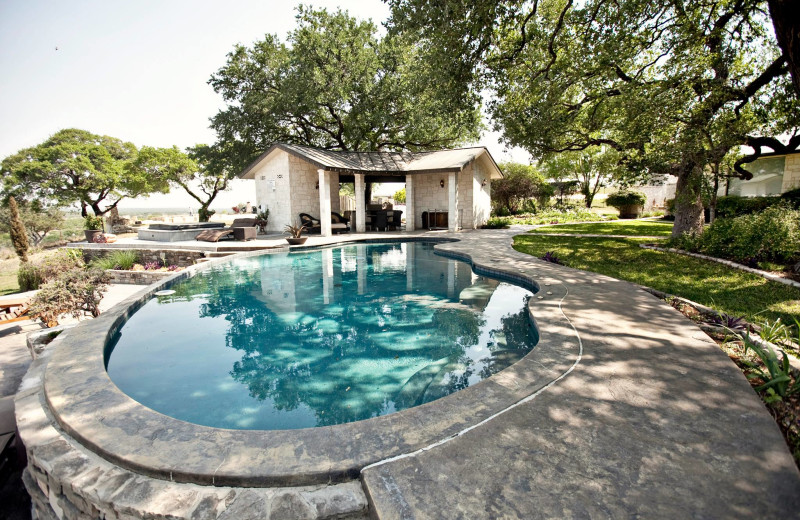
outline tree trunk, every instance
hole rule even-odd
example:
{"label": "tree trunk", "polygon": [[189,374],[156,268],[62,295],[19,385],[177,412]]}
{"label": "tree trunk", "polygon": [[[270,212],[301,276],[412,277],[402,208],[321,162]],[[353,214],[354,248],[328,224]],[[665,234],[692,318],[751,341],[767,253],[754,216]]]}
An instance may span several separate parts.
{"label": "tree trunk", "polygon": [[778,44],[784,54],[790,73],[795,93],[800,97],[800,3],[796,0],[768,0],[769,11],[773,24]]}
{"label": "tree trunk", "polygon": [[198,211],[198,222],[209,222],[210,216],[214,214],[214,211],[209,211],[209,203],[203,203]]}
{"label": "tree trunk", "polygon": [[672,232],[672,237],[678,237],[685,233],[702,233],[704,221],[703,215],[702,188],[703,173],[700,167],[690,166],[679,173],[676,187],[675,210],[675,220]]}

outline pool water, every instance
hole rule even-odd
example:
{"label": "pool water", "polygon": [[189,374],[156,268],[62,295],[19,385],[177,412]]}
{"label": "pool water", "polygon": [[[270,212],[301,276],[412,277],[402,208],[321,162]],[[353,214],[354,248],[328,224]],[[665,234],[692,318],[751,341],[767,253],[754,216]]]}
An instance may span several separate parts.
{"label": "pool water", "polygon": [[176,293],[152,298],[127,320],[107,347],[107,370],[112,380],[123,392],[142,404],[168,416],[198,424],[229,429],[292,429],[338,424],[375,417],[426,403],[470,386],[515,363],[532,349],[539,338],[526,307],[532,293],[524,288],[475,274],[467,263],[433,254],[433,244],[418,242],[380,244],[361,244],[320,250],[252,256],[223,263],[169,287]]}

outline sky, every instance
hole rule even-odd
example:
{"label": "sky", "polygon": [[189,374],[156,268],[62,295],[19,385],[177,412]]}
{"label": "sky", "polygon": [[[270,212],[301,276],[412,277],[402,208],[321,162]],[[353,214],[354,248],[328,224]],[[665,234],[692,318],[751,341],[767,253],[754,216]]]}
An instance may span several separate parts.
{"label": "sky", "polygon": [[[78,128],[148,146],[184,148],[199,143],[213,143],[216,135],[209,128],[209,118],[225,106],[221,97],[206,83],[210,76],[225,64],[227,54],[237,44],[249,45],[270,33],[283,37],[295,27],[295,2],[234,0],[223,2],[207,0],[139,0],[135,2],[89,1],[0,0],[0,159],[23,148],[39,144],[62,128]],[[360,18],[370,18],[378,25],[389,17],[389,6],[378,0],[316,0],[304,3],[333,10],[339,7]],[[123,201],[119,207],[164,207],[197,206],[180,188],[168,194]],[[253,198],[252,181],[237,181],[231,191],[219,195],[213,207],[227,207]],[[477,144],[486,145],[498,162],[511,159],[527,162],[528,155],[520,150],[506,151],[495,133],[488,133]]]}

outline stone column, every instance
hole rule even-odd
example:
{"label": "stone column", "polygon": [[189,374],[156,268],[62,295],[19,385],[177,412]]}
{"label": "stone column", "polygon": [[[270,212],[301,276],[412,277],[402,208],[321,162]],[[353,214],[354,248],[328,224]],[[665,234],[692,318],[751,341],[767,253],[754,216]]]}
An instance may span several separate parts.
{"label": "stone column", "polygon": [[457,172],[450,172],[448,175],[448,232],[456,232],[458,228],[458,176]]}
{"label": "stone column", "polygon": [[367,260],[366,245],[362,244],[356,245],[356,261],[358,293],[359,295],[363,295],[367,289],[367,277],[368,265]]}
{"label": "stone column", "polygon": [[356,209],[356,232],[361,233],[365,232],[365,218],[366,214],[365,193],[364,194],[365,186],[365,178],[364,174],[354,174],[355,181],[354,182]]}
{"label": "stone column", "polygon": [[410,175],[406,175],[406,218],[406,231],[412,231],[416,229],[415,218],[415,199],[414,176],[409,174]]}
{"label": "stone column", "polygon": [[415,282],[415,251],[413,243],[406,243],[402,245],[405,249],[406,263],[406,281],[407,283],[406,290],[410,292],[413,291]]}
{"label": "stone column", "polygon": [[320,213],[319,217],[321,224],[321,236],[328,237],[332,236],[331,219],[330,181],[330,173],[322,169],[318,169],[319,181]]}
{"label": "stone column", "polygon": [[331,304],[334,300],[334,280],[333,257],[333,250],[329,248],[321,250],[322,260],[323,297],[324,304]]}

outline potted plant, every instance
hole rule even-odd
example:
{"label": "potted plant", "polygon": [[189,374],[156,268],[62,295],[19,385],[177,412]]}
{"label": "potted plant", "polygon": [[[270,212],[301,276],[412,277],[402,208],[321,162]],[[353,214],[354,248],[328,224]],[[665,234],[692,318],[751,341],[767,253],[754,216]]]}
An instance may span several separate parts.
{"label": "potted plant", "polygon": [[302,234],[303,230],[305,230],[305,226],[303,225],[300,226],[286,225],[285,232],[289,233],[291,236],[286,238],[287,242],[291,245],[301,245],[305,243],[308,237],[303,237]]}
{"label": "potted plant", "polygon": [[614,193],[610,194],[606,200],[606,204],[619,210],[619,215],[621,219],[629,219],[638,218],[642,213],[644,205],[647,199],[645,194],[641,192],[632,190],[621,190]]}
{"label": "potted plant", "polygon": [[84,219],[84,231],[87,242],[93,243],[98,235],[102,234],[103,230],[103,217],[92,215],[87,215]]}
{"label": "potted plant", "polygon": [[270,210],[267,208],[257,212],[256,224],[259,230],[259,233],[265,234],[269,219]]}

